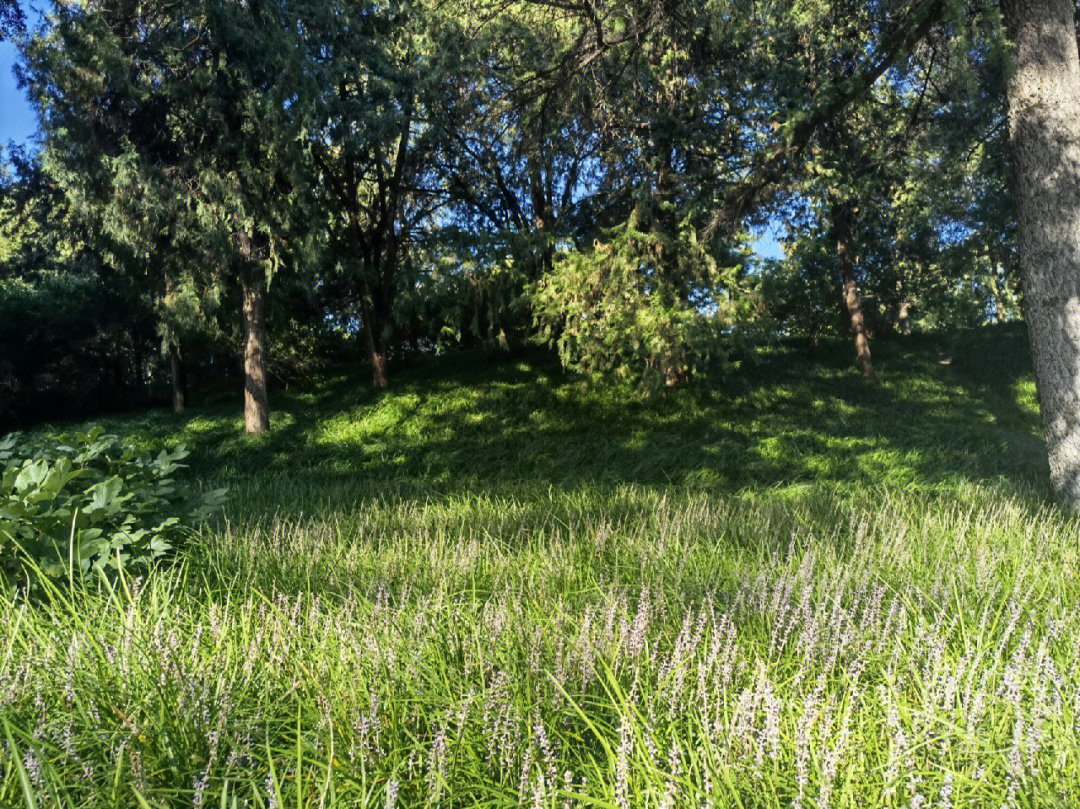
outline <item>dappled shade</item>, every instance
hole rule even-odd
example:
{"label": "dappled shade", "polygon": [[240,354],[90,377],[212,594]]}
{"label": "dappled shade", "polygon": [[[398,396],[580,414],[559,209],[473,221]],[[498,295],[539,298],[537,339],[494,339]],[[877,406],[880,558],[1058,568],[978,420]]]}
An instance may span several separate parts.
{"label": "dappled shade", "polygon": [[878,349],[879,383],[862,385],[843,341],[827,341],[815,348],[798,340],[748,353],[737,370],[649,400],[627,400],[614,388],[564,372],[544,352],[520,356],[470,355],[441,359],[405,371],[389,392],[377,392],[358,374],[330,375],[310,390],[280,393],[272,399],[277,415],[269,434],[256,442],[240,437],[231,401],[203,407],[184,417],[157,412],[123,422],[126,431],[148,446],[183,442],[193,449],[201,469],[237,480],[283,473],[298,487],[394,481],[424,491],[454,492],[522,485],[683,484],[718,491],[750,491],[764,487],[835,486],[857,489],[887,485],[921,488],[963,482],[992,482],[1023,490],[1046,485],[1045,457],[1022,327],[965,331],[946,344],[934,337],[882,342]]}

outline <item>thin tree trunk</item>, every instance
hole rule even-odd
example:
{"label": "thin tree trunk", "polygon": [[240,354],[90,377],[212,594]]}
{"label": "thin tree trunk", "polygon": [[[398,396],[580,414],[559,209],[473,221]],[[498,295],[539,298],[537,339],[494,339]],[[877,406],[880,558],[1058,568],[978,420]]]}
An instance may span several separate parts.
{"label": "thin tree trunk", "polygon": [[1016,48],[1016,70],[1008,89],[1009,122],[1019,229],[1019,248],[1025,310],[1033,356],[1035,375],[1046,439],[1052,485],[1061,499],[1074,506],[1080,506],[1080,65],[1071,0],[1001,0],[1007,31]]}
{"label": "thin tree trunk", "polygon": [[242,274],[242,301],[245,342],[244,359],[244,379],[245,401],[244,409],[245,431],[249,434],[263,434],[269,429],[269,415],[265,368],[265,340],[263,307],[264,289],[264,279],[257,268],[247,267]]}
{"label": "thin tree trunk", "polygon": [[858,289],[850,246],[851,230],[850,226],[851,212],[840,206],[833,208],[832,217],[833,234],[837,241],[836,248],[842,283],[842,297],[850,322],[851,330],[854,336],[858,369],[864,378],[872,379],[874,375],[869,344],[861,302],[861,296]]}
{"label": "thin tree trunk", "polygon": [[169,345],[170,372],[172,388],[172,404],[174,412],[179,413],[184,412],[187,402],[187,388],[185,367],[178,347],[174,342]]}
{"label": "thin tree trunk", "polygon": [[993,291],[994,307],[994,321],[995,325],[1000,325],[1005,322],[1004,307],[1000,294],[996,289]]}
{"label": "thin tree trunk", "polygon": [[[186,373],[173,328],[166,319],[167,338],[169,343],[169,352],[170,372],[172,391],[172,404],[174,412],[181,413],[185,410],[187,401]],[[171,274],[167,268],[164,274],[165,297],[162,305],[167,308],[174,304],[175,283]]]}
{"label": "thin tree trunk", "polygon": [[533,225],[541,243],[540,265],[538,269],[541,277],[546,277],[552,271],[554,256],[554,245],[550,243],[548,234],[552,224],[553,214],[549,197],[546,190],[543,176],[541,172],[541,161],[537,146],[533,145],[528,163],[530,198],[534,220]]}
{"label": "thin tree trunk", "polygon": [[996,250],[994,256],[988,277],[988,286],[994,307],[994,324],[999,325],[1005,322],[1004,305],[1001,289],[997,279],[997,275],[1000,265],[996,258]]}
{"label": "thin tree trunk", "polygon": [[384,389],[388,387],[388,373],[385,349],[382,339],[382,326],[372,305],[365,299],[363,306],[363,316],[365,333],[374,387]]}

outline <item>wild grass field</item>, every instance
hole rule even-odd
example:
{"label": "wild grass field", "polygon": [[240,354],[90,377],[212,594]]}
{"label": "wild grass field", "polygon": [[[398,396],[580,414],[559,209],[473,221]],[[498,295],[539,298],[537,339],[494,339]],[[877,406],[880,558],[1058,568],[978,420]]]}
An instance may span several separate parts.
{"label": "wild grass field", "polygon": [[1022,329],[1001,328],[875,344],[876,384],[866,384],[853,368],[847,344],[788,344],[759,350],[735,370],[648,401],[565,373],[545,355],[450,357],[400,372],[389,392],[376,393],[358,369],[272,396],[272,430],[264,439],[245,438],[234,398],[196,407],[183,417],[155,411],[104,420],[107,428],[148,450],[184,443],[192,450],[190,476],[201,485],[230,487],[224,515],[196,531],[176,557],[141,579],[86,580],[6,593],[0,605],[0,806],[55,807],[886,807],[1080,806],[1080,522],[1051,505],[1032,376]]}

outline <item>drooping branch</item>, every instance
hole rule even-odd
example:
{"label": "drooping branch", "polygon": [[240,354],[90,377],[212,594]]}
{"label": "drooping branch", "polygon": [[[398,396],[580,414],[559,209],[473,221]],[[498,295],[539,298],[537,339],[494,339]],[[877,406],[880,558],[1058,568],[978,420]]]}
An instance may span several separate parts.
{"label": "drooping branch", "polygon": [[885,39],[875,55],[859,72],[830,84],[818,92],[810,109],[793,113],[777,130],[777,141],[756,159],[745,177],[725,193],[725,198],[705,229],[705,235],[711,235],[719,229],[732,227],[752,208],[767,189],[781,180],[818,131],[826,124],[865,96],[881,76],[907,54],[925,37],[940,18],[945,5],[944,0],[922,0],[898,29]]}

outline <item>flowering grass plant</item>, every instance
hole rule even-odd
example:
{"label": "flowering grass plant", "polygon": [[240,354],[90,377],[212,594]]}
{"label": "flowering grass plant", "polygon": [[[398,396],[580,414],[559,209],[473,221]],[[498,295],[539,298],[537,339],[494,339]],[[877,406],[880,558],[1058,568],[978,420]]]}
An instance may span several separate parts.
{"label": "flowering grass plant", "polygon": [[[1080,804],[1080,521],[1046,501],[1042,467],[1021,453],[1010,476],[984,477],[969,447],[1024,447],[1039,438],[1024,371],[989,382],[903,356],[881,363],[882,399],[830,376],[829,355],[800,350],[783,358],[793,377],[712,398],[699,391],[637,411],[633,428],[605,415],[605,394],[553,375],[548,409],[497,407],[502,421],[473,420],[516,372],[418,382],[331,417],[327,398],[286,400],[270,440],[198,450],[198,436],[216,430],[213,407],[182,421],[153,417],[126,422],[132,441],[195,444],[198,471],[232,487],[224,519],[200,529],[173,564],[142,574],[43,580],[37,591],[10,590],[0,604],[0,805],[39,807],[657,807],[1054,807]],[[678,433],[705,406],[709,418],[755,439],[739,456],[744,472],[709,448],[739,446],[729,433]],[[905,414],[921,408],[1002,416],[924,424],[925,447],[907,441]],[[584,455],[598,431],[616,445],[609,456],[652,461],[609,473]],[[777,439],[804,452],[781,470],[761,466]],[[447,457],[468,449],[475,473],[444,478]],[[552,444],[548,419],[578,430],[575,441]],[[857,417],[867,401],[888,408],[867,430]],[[845,463],[852,442],[879,456],[862,466]],[[458,443],[442,442],[439,417],[454,422]],[[540,468],[533,453],[545,447],[554,459]],[[370,475],[342,472],[342,457]]]}

